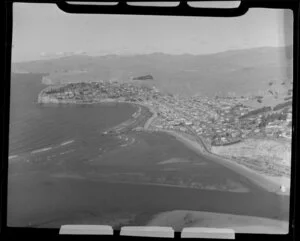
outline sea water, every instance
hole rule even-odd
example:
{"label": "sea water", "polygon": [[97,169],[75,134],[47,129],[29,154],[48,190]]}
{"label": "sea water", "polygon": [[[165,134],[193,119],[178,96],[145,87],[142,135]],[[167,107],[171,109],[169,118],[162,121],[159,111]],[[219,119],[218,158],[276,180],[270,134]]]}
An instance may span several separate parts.
{"label": "sea water", "polygon": [[9,144],[8,226],[55,227],[65,224],[110,224],[117,228],[125,224],[144,225],[154,215],[164,211],[177,210],[196,210],[264,217],[287,220],[289,215],[289,197],[269,193],[256,186],[242,176],[193,151],[171,136],[163,133],[132,132],[117,136],[103,135],[104,131],[129,119],[136,110],[135,106],[128,104],[59,105],[43,105],[36,103],[37,94],[46,86],[41,83],[42,75],[34,74],[13,74],[11,85],[10,128]]}

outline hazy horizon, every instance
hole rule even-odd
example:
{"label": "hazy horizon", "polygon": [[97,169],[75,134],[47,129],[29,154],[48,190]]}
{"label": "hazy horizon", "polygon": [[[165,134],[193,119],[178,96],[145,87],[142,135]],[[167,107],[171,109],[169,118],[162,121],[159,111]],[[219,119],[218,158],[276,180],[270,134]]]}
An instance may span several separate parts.
{"label": "hazy horizon", "polygon": [[218,53],[233,50],[249,49],[263,47],[282,47],[291,45],[290,36],[286,31],[292,21],[292,12],[287,10],[261,9],[252,9],[243,16],[234,18],[212,18],[208,17],[202,18],[193,17],[163,16],[106,15],[75,15],[64,13],[53,4],[34,4],[16,3],[14,7],[12,63],[61,57],[67,53],[80,54],[85,53],[90,56],[121,55],[136,55],[158,53],[177,55],[187,54],[194,55],[202,55]]}
{"label": "hazy horizon", "polygon": [[155,52],[145,53],[121,54],[123,53],[117,54],[113,53],[95,55],[86,53],[75,53],[77,52],[69,53],[65,53],[65,55],[55,55],[49,56],[39,59],[30,60],[18,61],[12,61],[13,64],[24,63],[33,61],[50,60],[60,59],[63,58],[75,56],[99,57],[112,56],[126,57],[130,57],[146,55],[152,55],[156,54],[174,56],[181,56],[185,55],[192,56],[203,56],[208,55],[219,54],[236,51],[248,51],[256,49],[271,48],[287,48],[293,46],[291,45],[287,45],[283,46],[265,46],[248,48],[234,49],[225,50],[217,52],[207,53],[200,53],[196,54],[192,53],[175,53]]}

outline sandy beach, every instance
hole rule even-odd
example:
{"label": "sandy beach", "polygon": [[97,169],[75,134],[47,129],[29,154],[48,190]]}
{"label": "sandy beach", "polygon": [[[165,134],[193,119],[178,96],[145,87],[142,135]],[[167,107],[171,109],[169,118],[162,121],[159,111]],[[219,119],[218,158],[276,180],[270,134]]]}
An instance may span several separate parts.
{"label": "sandy beach", "polygon": [[210,212],[195,211],[183,210],[175,210],[177,211],[164,212],[154,216],[152,220],[148,222],[147,226],[161,226],[172,227],[176,231],[181,231],[185,227],[199,227],[222,228],[226,228],[233,229],[235,233],[250,233],[277,234],[288,234],[288,221],[282,221],[265,218],[261,218],[257,217],[227,214]]}
{"label": "sandy beach", "polygon": [[[289,195],[290,191],[290,179],[283,177],[276,177],[266,176],[237,163],[228,159],[228,158],[223,157],[204,151],[204,149],[200,144],[195,141],[193,141],[175,131],[161,130],[163,132],[173,135],[176,139],[180,141],[188,147],[198,153],[207,157],[211,160],[228,168],[242,175],[247,178],[252,182],[269,192],[273,192],[279,195]],[[283,192],[280,189],[280,188],[281,185],[284,185],[287,191]]]}
{"label": "sandy beach", "polygon": [[[248,179],[253,183],[254,183],[267,191],[275,193],[279,195],[290,195],[290,178],[285,177],[281,177],[269,176],[259,173],[243,165],[237,163],[230,159],[226,157],[220,156],[213,153],[208,150],[208,149],[203,142],[202,145],[198,142],[192,140],[187,137],[183,134],[172,130],[164,130],[160,129],[155,131],[157,131],[166,133],[171,135],[188,147],[198,153],[207,157],[211,160],[232,170],[242,175]],[[151,124],[157,115],[154,110],[148,107],[153,114],[148,120],[144,126],[144,130],[148,131]],[[283,192],[281,189],[283,185],[285,189]]]}

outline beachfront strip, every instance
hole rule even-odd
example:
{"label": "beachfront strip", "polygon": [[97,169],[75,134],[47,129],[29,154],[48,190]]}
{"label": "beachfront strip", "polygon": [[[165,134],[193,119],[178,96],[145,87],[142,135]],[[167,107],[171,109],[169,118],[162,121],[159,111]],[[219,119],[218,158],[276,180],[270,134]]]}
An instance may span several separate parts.
{"label": "beachfront strip", "polygon": [[[229,157],[237,162],[257,171],[274,176],[290,176],[291,127],[292,119],[292,104],[290,100],[273,107],[266,107],[255,109],[243,104],[251,98],[260,98],[259,96],[245,97],[210,97],[200,95],[188,97],[161,92],[157,88],[145,86],[131,82],[122,83],[113,81],[72,83],[48,87],[41,91],[38,97],[38,103],[68,103],[81,104],[111,102],[129,102],[146,108],[140,108],[128,122],[113,129],[125,132],[129,130],[168,131],[179,133],[190,139],[199,143],[203,147],[203,151],[211,152]],[[238,156],[234,154],[235,150],[226,150],[223,148],[240,144],[241,143],[251,143],[240,147],[246,152],[250,152],[251,156],[242,154]],[[262,141],[263,140],[267,150],[259,150],[253,145]],[[283,143],[280,148],[272,146],[272,142]],[[283,152],[288,153],[284,157],[280,156]],[[270,153],[271,150],[278,153]],[[251,145],[252,149],[247,147]]]}

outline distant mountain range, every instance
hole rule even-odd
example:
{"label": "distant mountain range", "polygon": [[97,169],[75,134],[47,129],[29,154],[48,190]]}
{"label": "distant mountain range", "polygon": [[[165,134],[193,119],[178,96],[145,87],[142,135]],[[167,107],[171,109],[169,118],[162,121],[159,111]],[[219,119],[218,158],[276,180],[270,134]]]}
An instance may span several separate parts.
{"label": "distant mountain range", "polygon": [[286,47],[267,47],[239,50],[235,50],[206,55],[192,55],[188,54],[178,55],[172,55],[161,53],[156,53],[144,55],[125,56],[113,55],[100,56],[74,55],[51,59],[17,63],[12,64],[12,71],[17,72],[48,73],[47,79],[52,83],[106,80],[125,81],[132,81],[142,76],[151,76],[151,78],[145,78],[142,82],[150,82],[162,91],[186,95],[203,94],[210,96],[215,94],[222,95],[234,94],[239,95],[244,95],[256,93],[267,93],[270,87],[290,88],[292,80],[292,46]]}

